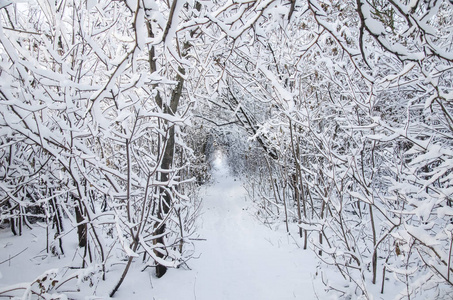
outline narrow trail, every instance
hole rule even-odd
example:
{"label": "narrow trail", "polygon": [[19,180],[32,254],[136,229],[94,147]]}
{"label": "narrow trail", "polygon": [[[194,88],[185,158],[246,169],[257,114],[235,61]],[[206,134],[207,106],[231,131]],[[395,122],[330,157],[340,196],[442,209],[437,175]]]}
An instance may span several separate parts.
{"label": "narrow trail", "polygon": [[[132,264],[122,285],[113,299],[130,300],[261,300],[317,299],[315,291],[320,291],[319,280],[313,280],[317,260],[312,251],[299,248],[292,237],[286,234],[284,223],[276,231],[266,227],[255,217],[252,203],[247,201],[246,192],[241,182],[229,175],[228,169],[220,155],[214,163],[213,182],[199,191],[203,199],[201,214],[197,221],[196,235],[200,238],[195,241],[195,253],[193,259],[188,261],[189,268],[170,269],[163,278],[157,279],[152,268],[144,269],[138,258],[136,263]],[[0,265],[0,287],[15,284],[19,282],[31,282],[46,271],[55,268],[64,268],[73,264],[77,254],[69,254],[58,260],[49,259],[45,252],[46,233],[42,228],[35,231],[26,231],[29,243],[17,239],[8,231],[0,231],[0,261],[7,262]],[[60,290],[72,294],[74,299],[96,300],[106,299],[124,270],[124,264],[114,264],[107,274],[107,282],[101,281],[99,277],[91,281],[86,280],[85,285],[91,284],[93,295],[88,288],[79,293],[76,289]],[[69,249],[77,249],[75,231],[69,239],[74,245],[68,245]],[[19,257],[9,262],[8,258],[19,253]],[[78,272],[68,269],[67,272]]]}
{"label": "narrow trail", "polygon": [[305,251],[297,247],[292,237],[287,236],[283,231],[275,232],[264,226],[253,216],[249,210],[250,203],[246,202],[245,191],[240,182],[228,175],[228,170],[219,157],[214,164],[214,184],[208,187],[204,199],[203,211],[198,230],[200,237],[207,240],[197,243],[197,252],[201,257],[190,261],[191,271],[171,270],[165,280],[153,280],[155,299],[191,299],[202,300],[233,299],[237,300],[246,299],[274,300],[297,299],[316,299],[312,281],[312,275],[315,271],[315,260],[313,255],[309,250]]}

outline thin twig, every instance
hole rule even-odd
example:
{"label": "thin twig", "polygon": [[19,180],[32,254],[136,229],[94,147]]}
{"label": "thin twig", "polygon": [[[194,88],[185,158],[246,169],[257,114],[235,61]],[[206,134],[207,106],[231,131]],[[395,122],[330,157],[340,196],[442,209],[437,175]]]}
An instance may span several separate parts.
{"label": "thin twig", "polygon": [[2,264],[9,261],[14,258],[16,257],[28,249],[28,247],[26,247],[26,248],[22,250],[22,251],[11,257],[10,257],[7,259],[1,262],[0,263],[1,264]]}

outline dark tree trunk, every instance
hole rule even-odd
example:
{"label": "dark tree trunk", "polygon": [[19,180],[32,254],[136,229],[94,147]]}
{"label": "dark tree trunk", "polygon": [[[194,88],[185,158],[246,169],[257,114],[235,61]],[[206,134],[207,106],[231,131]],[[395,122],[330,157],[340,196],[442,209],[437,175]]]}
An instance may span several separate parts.
{"label": "dark tree trunk", "polygon": [[[85,223],[83,224],[81,224],[77,225],[78,240],[80,242],[78,243],[79,247],[86,247],[87,243],[87,224]],[[85,219],[78,205],[75,208],[76,219],[77,223],[81,223],[81,222],[85,221]]]}
{"label": "dark tree trunk", "polygon": [[[163,183],[170,181],[170,172],[173,166],[175,147],[175,131],[174,126],[166,122],[169,127],[167,130],[168,134],[162,159],[161,168],[163,171],[160,178]],[[173,116],[177,110],[182,91],[184,80],[179,74],[177,78],[178,83],[176,87],[173,91],[171,100],[169,106],[163,107],[164,112]],[[164,220],[169,211],[172,204],[172,198],[169,189],[161,188],[160,192],[162,199],[158,208],[158,217],[162,220]],[[156,228],[156,234],[158,237],[155,241],[156,244],[165,245],[164,236],[166,225],[161,223],[160,226]],[[156,271],[156,276],[159,278],[166,274],[167,268],[157,262]],[[156,257],[163,258],[165,255],[160,251],[155,250]],[[182,75],[186,72],[181,66],[177,69]]]}

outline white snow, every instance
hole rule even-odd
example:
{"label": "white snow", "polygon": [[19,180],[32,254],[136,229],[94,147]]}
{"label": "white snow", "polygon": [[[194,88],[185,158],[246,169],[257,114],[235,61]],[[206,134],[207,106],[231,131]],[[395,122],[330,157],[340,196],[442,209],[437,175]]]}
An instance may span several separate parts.
{"label": "white snow", "polygon": [[251,203],[246,201],[246,193],[240,181],[231,177],[220,151],[214,163],[214,183],[206,188],[203,207],[198,226],[199,239],[196,243],[196,257],[187,263],[192,270],[170,269],[162,279],[156,279],[153,275],[141,273],[137,270],[128,276],[115,297],[119,299],[145,299],[168,300],[191,299],[201,300],[222,299],[270,299],[316,299],[315,293],[323,294],[322,283],[312,281],[316,270],[317,260],[311,250],[302,250],[295,245],[294,240],[282,231],[274,231],[266,227],[253,216]]}
{"label": "white snow", "polygon": [[[188,299],[205,300],[218,299],[270,299],[315,299],[324,293],[319,277],[315,278],[317,259],[312,251],[299,248],[296,243],[297,237],[288,236],[282,224],[281,230],[273,230],[263,225],[253,214],[253,204],[246,200],[246,193],[241,182],[230,175],[220,151],[213,165],[213,173],[214,183],[203,188],[203,207],[198,221],[197,232],[199,236],[192,239],[195,244],[195,257],[186,263],[189,268],[169,269],[166,275],[160,279],[155,278],[153,267],[144,270],[139,258],[135,258],[127,276],[113,299],[123,299],[183,300]],[[65,254],[58,259],[45,253],[45,230],[38,228],[26,231],[23,237],[14,237],[7,228],[0,231],[0,263],[0,275],[0,291],[13,285],[22,287],[22,294],[36,278],[53,270],[56,275],[60,269],[67,277],[80,271],[71,271],[66,267],[79,265],[80,253],[74,242],[65,243]],[[110,267],[105,281],[98,281],[90,288],[74,279],[57,291],[60,295],[72,290],[67,296],[73,299],[108,299],[108,295],[119,278],[124,266],[120,265]],[[76,232],[72,231],[67,241],[74,241]],[[130,255],[135,256],[131,249],[126,249]],[[74,285],[82,287],[78,293],[76,289]]]}

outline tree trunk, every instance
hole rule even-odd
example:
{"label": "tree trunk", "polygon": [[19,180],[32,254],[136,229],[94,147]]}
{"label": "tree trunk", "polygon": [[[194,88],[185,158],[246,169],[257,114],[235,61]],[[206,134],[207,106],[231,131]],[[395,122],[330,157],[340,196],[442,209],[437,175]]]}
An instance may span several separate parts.
{"label": "tree trunk", "polygon": [[[86,247],[87,243],[87,224],[85,223],[83,224],[78,224],[77,226],[78,240],[79,241],[78,246],[81,247]],[[80,223],[86,220],[84,218],[81,210],[78,205],[76,205],[75,210],[76,219],[77,223]]]}
{"label": "tree trunk", "polygon": [[[162,171],[160,177],[161,182],[168,182],[170,179],[170,173],[173,166],[175,147],[175,127],[166,120],[167,130],[167,139],[162,159],[161,167]],[[164,112],[173,116],[177,110],[184,82],[184,78],[180,75],[177,75],[177,81],[178,83],[172,94],[170,105],[163,107]],[[157,214],[160,219],[164,220],[169,211],[172,204],[172,197],[169,190],[161,187],[160,192],[162,199],[159,205]],[[155,241],[156,244],[165,245],[164,236],[166,224],[157,225],[155,234],[159,237]],[[167,271],[167,267],[157,263],[156,270],[156,276],[159,278],[163,276]],[[165,256],[162,252],[155,250],[156,257],[163,258]],[[185,74],[185,70],[181,67],[177,68],[180,74]]]}

